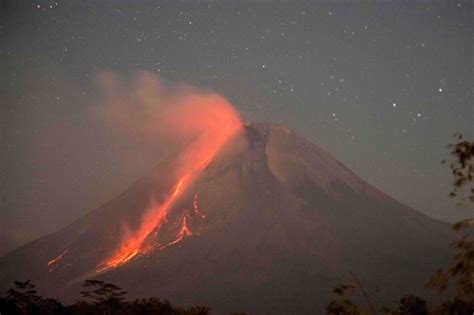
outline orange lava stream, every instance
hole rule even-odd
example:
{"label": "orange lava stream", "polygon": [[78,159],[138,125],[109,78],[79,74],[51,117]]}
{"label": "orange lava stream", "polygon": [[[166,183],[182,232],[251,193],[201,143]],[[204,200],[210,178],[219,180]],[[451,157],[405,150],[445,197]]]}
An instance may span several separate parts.
{"label": "orange lava stream", "polygon": [[[167,197],[162,204],[157,207],[153,207],[144,218],[138,231],[131,237],[127,239],[113,257],[98,265],[96,269],[97,272],[102,272],[108,269],[117,267],[126,263],[139,254],[149,252],[149,249],[142,248],[143,243],[152,232],[159,227],[168,214],[174,204],[180,195],[198,172],[202,171],[212,160],[217,153],[217,148],[216,148],[202,160],[197,163],[196,170],[190,171],[181,177],[177,182],[171,192]],[[192,235],[186,225],[186,221],[184,221],[184,226],[178,235],[178,239],[163,247],[166,247],[182,240],[186,236]]]}
{"label": "orange lava stream", "polygon": [[64,251],[59,255],[55,258],[49,261],[48,261],[47,265],[49,266],[55,263],[62,258],[64,258],[62,257],[70,251],[66,249],[65,251]]}
{"label": "orange lava stream", "polygon": [[[181,175],[178,179],[168,195],[160,205],[154,205],[144,214],[140,227],[133,234],[125,238],[118,249],[112,256],[99,264],[96,269],[97,272],[102,272],[125,264],[136,257],[150,253],[155,247],[145,246],[145,241],[151,233],[157,234],[161,226],[166,220],[168,214],[171,210],[178,199],[190,184],[213,160],[221,149],[229,140],[233,136],[242,130],[242,126],[239,118],[229,106],[227,109],[220,110],[210,115],[194,118],[198,124],[206,127],[200,136],[181,153],[179,160],[182,166],[180,169]],[[164,247],[175,244],[184,238],[193,235],[187,226],[186,218],[184,216],[181,229],[177,236],[176,240],[164,246]],[[197,208],[197,199],[195,196],[194,203],[194,209],[203,219],[204,215],[200,214]]]}
{"label": "orange lava stream", "polygon": [[162,248],[170,246],[175,244],[179,242],[185,238],[193,235],[193,233],[188,229],[186,221],[186,216],[184,216],[182,222],[182,226],[179,233],[178,232],[177,238],[173,241],[162,247]]}
{"label": "orange lava stream", "polygon": [[193,203],[193,207],[195,214],[199,215],[202,219],[203,219],[207,216],[203,214],[199,211],[198,202],[198,195],[196,194],[195,193]]}
{"label": "orange lava stream", "polygon": [[181,177],[175,186],[171,193],[160,206],[151,210],[142,222],[142,223],[138,231],[124,243],[114,256],[99,266],[95,271],[100,272],[125,264],[138,254],[139,254],[142,249],[142,245],[151,232],[157,227],[159,227],[161,223],[165,218],[174,203],[178,197],[190,180],[191,176],[191,172]]}

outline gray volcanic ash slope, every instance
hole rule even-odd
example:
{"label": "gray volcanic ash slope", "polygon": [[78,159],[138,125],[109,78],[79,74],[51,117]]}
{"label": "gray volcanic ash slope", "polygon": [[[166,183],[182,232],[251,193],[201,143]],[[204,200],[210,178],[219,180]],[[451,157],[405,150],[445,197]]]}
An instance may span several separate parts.
{"label": "gray volcanic ash slope", "polygon": [[124,222],[132,230],[137,229],[143,212],[149,205],[150,199],[161,200],[174,184],[173,161],[165,161],[119,196],[63,229],[26,245],[0,259],[0,289],[6,289],[14,279],[30,279],[38,285],[41,293],[69,301],[78,296],[80,281],[86,278],[97,278],[117,284],[136,297],[156,296],[169,299],[174,303],[208,305],[220,312],[231,311],[286,313],[321,313],[334,285],[347,279],[348,270],[356,273],[368,290],[383,289],[376,298],[385,303],[395,301],[402,293],[419,291],[434,268],[445,264],[449,256],[448,247],[451,237],[449,225],[429,218],[395,201],[362,180],[324,151],[282,126],[252,124],[220,154],[184,192],[172,208],[163,226],[148,238],[149,250],[132,258],[123,265],[97,273],[97,265],[111,253],[122,240]]}

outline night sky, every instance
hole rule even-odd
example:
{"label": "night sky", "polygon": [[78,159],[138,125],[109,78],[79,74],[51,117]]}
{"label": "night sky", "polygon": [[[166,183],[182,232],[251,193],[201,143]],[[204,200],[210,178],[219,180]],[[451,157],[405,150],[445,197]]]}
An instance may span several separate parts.
{"label": "night sky", "polygon": [[449,169],[439,163],[449,155],[446,145],[454,140],[453,133],[460,132],[472,139],[474,135],[473,68],[473,14],[472,1],[381,1],[376,4],[349,4],[312,1],[224,1],[220,2],[194,1],[131,1],[2,1],[0,11],[1,61],[0,110],[0,254],[41,235],[57,230],[118,194],[158,163],[166,150],[151,147],[139,139],[123,139],[104,126],[94,113],[97,105],[96,75],[105,69],[130,78],[138,70],[148,70],[171,82],[182,82],[218,92],[233,104],[245,121],[260,121],[285,124],[323,148],[367,181],[398,200],[436,218],[451,221],[467,216],[468,209],[459,210],[447,196],[452,184]]}

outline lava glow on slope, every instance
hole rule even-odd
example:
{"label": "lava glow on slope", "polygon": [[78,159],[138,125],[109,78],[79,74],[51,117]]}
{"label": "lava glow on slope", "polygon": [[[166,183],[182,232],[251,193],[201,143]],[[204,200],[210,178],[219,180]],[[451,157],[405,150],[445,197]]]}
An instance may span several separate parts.
{"label": "lava glow on slope", "polygon": [[[178,180],[174,187],[165,199],[163,203],[150,209],[148,213],[144,216],[139,229],[122,244],[120,248],[113,257],[102,263],[97,267],[96,271],[99,272],[122,265],[126,263],[139,254],[144,254],[149,252],[149,248],[142,247],[147,238],[154,230],[158,230],[174,204],[193,179],[211,162],[213,157],[217,154],[217,149],[212,152],[212,158],[207,157],[202,161],[198,161],[198,168],[187,173]],[[182,240],[185,236],[191,236],[192,234],[188,228],[186,222],[186,215],[182,220],[182,227],[177,236],[176,240],[160,248],[163,248],[177,243]]]}
{"label": "lava glow on slope", "polygon": [[[124,238],[116,251],[106,260],[98,264],[96,271],[101,272],[120,266],[139,256],[148,254],[152,249],[144,244],[149,236],[157,235],[162,225],[166,220],[167,216],[180,196],[199,175],[213,160],[227,142],[242,130],[242,125],[239,117],[230,104],[223,98],[216,94],[210,93],[188,93],[171,98],[176,102],[173,106],[167,105],[167,109],[160,109],[159,113],[150,112],[146,117],[157,117],[157,124],[161,121],[168,127],[167,131],[174,130],[178,135],[191,134],[194,140],[180,152],[178,160],[178,169],[174,170],[177,179],[169,193],[160,204],[151,203],[151,207],[143,215],[141,223],[138,229],[130,235]],[[175,240],[164,246],[156,247],[160,249],[175,244],[192,234],[187,226],[186,215],[181,219],[181,229],[176,236]],[[112,117],[117,117],[123,118],[129,116],[126,112],[131,110],[126,104],[116,109],[121,113],[112,113]],[[147,89],[153,90],[154,79],[147,78]],[[193,205],[195,212],[197,209],[197,196],[195,196]],[[149,95],[160,95],[155,93],[145,93]],[[148,100],[147,107],[152,100]],[[152,127],[146,130],[154,130]],[[126,122],[132,124],[136,122]],[[200,217],[205,217],[199,213]]]}
{"label": "lava glow on slope", "polygon": [[194,196],[193,203],[193,207],[194,213],[200,217],[201,218],[203,219],[207,216],[203,214],[199,211],[198,202],[198,196],[196,193]]}
{"label": "lava glow on slope", "polygon": [[64,251],[59,255],[55,258],[54,258],[49,261],[48,261],[47,265],[49,266],[56,263],[58,261],[66,255],[66,254],[70,251],[66,249],[65,251]]}
{"label": "lava glow on slope", "polygon": [[186,219],[188,217],[184,216],[183,217],[181,221],[181,228],[175,240],[169,243],[165,246],[162,248],[173,245],[180,242],[182,240],[186,237],[192,236],[193,234],[188,228],[187,226]]}
{"label": "lava glow on slope", "polygon": [[97,273],[126,263],[138,254],[139,254],[142,249],[142,245],[151,232],[160,226],[163,221],[180,194],[189,182],[191,174],[186,174],[177,182],[174,188],[166,198],[164,202],[160,205],[152,208],[144,218],[138,231],[134,233],[131,237],[124,242],[118,252],[111,258],[97,268]]}

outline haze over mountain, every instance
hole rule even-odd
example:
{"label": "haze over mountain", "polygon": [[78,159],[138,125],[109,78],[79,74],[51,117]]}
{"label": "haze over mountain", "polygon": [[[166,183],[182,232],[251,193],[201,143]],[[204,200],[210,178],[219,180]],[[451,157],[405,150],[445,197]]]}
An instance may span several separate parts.
{"label": "haze over mountain", "polygon": [[145,177],[134,183],[120,195],[62,230],[36,240],[0,258],[0,289],[7,289],[13,280],[30,279],[37,284],[41,293],[68,301],[77,297],[81,280],[88,278],[98,278],[118,285],[136,297],[155,296],[169,299],[175,303],[208,305],[220,312],[237,311],[283,313],[320,313],[329,299],[332,287],[346,278],[349,271],[355,273],[370,291],[380,286],[379,301],[390,303],[404,293],[418,291],[433,270],[446,262],[449,256],[448,247],[451,237],[449,225],[435,220],[399,203],[365,182],[324,151],[282,125],[250,124],[229,142],[216,158],[185,188],[174,202],[162,223],[147,234],[138,251],[132,253],[113,266],[105,263],[117,250],[126,235],[138,230],[151,201],[161,204],[176,187],[178,160],[172,157],[160,163]]}

